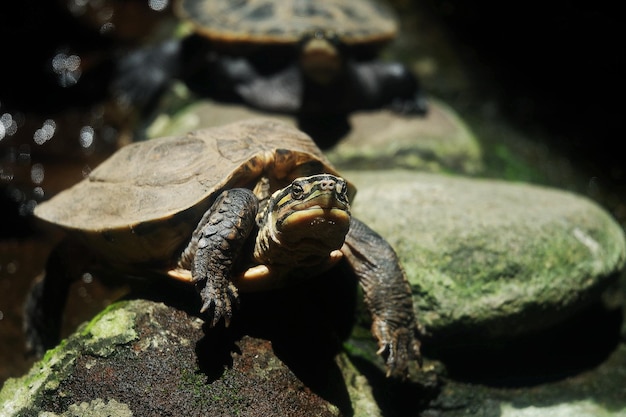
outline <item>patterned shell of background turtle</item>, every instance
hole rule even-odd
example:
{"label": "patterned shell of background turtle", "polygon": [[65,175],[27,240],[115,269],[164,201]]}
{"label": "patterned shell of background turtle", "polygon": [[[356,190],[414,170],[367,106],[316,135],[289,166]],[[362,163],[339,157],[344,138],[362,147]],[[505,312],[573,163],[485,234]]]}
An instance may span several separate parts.
{"label": "patterned shell of background turtle", "polygon": [[181,0],[177,12],[182,18],[191,22],[195,27],[196,31],[214,41],[226,43],[283,44],[293,44],[298,43],[304,33],[319,30],[333,31],[344,44],[353,46],[371,44],[386,43],[395,37],[398,29],[396,20],[392,10],[380,3],[368,0],[191,0]]}

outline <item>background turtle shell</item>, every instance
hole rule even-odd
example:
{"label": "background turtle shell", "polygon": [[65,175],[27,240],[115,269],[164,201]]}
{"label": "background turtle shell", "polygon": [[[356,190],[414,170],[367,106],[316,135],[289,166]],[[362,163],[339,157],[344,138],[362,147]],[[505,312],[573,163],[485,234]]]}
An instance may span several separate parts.
{"label": "background turtle shell", "polygon": [[[308,135],[281,122],[265,119],[252,119],[218,127],[194,131],[183,136],[159,138],[132,144],[122,148],[91,172],[87,178],[36,207],[35,215],[39,218],[64,228],[111,262],[119,264],[150,263],[172,264],[189,240],[199,220],[222,190],[237,187],[253,188],[262,175],[269,177],[272,190],[284,187],[297,177],[324,172],[338,175]],[[355,192],[352,187],[350,197]]]}
{"label": "background turtle shell", "polygon": [[377,2],[367,0],[180,0],[177,13],[184,19],[192,22],[198,32],[214,41],[230,43],[279,44],[293,44],[298,43],[304,33],[319,29],[334,31],[345,44],[356,45],[384,43],[394,38],[397,31],[397,22],[391,10]]}

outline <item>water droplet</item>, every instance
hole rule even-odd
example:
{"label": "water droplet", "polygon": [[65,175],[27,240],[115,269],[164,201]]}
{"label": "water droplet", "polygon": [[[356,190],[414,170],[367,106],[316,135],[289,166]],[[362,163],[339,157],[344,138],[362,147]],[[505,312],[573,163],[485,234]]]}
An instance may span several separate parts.
{"label": "water droplet", "polygon": [[54,135],[56,129],[56,125],[55,121],[51,119],[47,119],[43,124],[41,128],[36,130],[33,136],[33,138],[36,144],[41,145],[51,139]]}
{"label": "water droplet", "polygon": [[33,195],[38,199],[43,199],[45,194],[43,188],[39,186],[33,189]]}
{"label": "water droplet", "polygon": [[13,261],[14,262],[9,262],[6,267],[6,271],[10,274],[15,274],[13,273],[17,272],[18,267],[17,263]]}
{"label": "water droplet", "polygon": [[13,117],[10,113],[5,113],[0,116],[0,140],[4,138],[7,135],[14,135],[17,130],[17,124]]}
{"label": "water droplet", "polygon": [[38,203],[34,200],[30,199],[23,203],[19,206],[18,211],[21,216],[29,216],[33,214],[34,210]]}
{"label": "water droplet", "polygon": [[94,136],[94,129],[90,126],[84,126],[80,131],[79,141],[80,143],[83,148],[88,148],[93,144]]}
{"label": "water droplet", "polygon": [[81,58],[77,55],[68,55],[64,53],[57,53],[52,60],[52,65],[53,71],[58,75],[58,83],[63,87],[67,87],[75,85],[78,81],[82,73],[81,68],[80,70]]}
{"label": "water droplet", "polygon": [[77,291],[80,298],[86,298],[88,297],[88,293],[85,287],[81,286],[80,286]]}
{"label": "water droplet", "polygon": [[31,168],[31,179],[34,184],[40,184],[43,182],[44,176],[44,166],[39,163],[35,163]]}
{"label": "water droplet", "polygon": [[85,14],[86,10],[86,6],[89,0],[68,0],[67,5],[68,10],[74,15],[76,16],[80,16]]}
{"label": "water droplet", "polygon": [[12,188],[8,193],[11,199],[15,202],[21,202],[24,200],[25,196],[23,192],[20,189],[16,188]]}
{"label": "water droplet", "polygon": [[100,34],[105,34],[113,32],[115,29],[115,25],[111,22],[105,22],[100,28]]}
{"label": "water droplet", "polygon": [[86,178],[90,174],[92,169],[91,168],[89,165],[85,165],[81,171],[83,178]]}
{"label": "water droplet", "polygon": [[169,2],[168,0],[149,0],[148,4],[150,8],[156,11],[161,11],[165,9],[168,6]]}

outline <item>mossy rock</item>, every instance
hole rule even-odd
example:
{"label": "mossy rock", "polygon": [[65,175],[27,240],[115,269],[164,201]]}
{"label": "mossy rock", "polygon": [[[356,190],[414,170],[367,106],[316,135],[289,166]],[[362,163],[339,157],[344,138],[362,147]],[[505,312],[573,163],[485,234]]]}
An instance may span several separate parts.
{"label": "mossy rock", "polygon": [[598,301],[602,292],[623,268],[626,257],[626,245],[623,230],[607,212],[589,199],[566,191],[526,184],[403,171],[372,172],[353,171],[344,173],[358,188],[352,212],[385,237],[396,249],[410,279],[420,319],[435,340],[450,342],[468,343],[520,336],[544,329],[561,322],[591,303]]}
{"label": "mossy rock", "polygon": [[37,415],[55,416],[208,415],[255,416],[261,415],[320,416],[376,416],[380,414],[368,383],[344,357],[330,364],[329,369],[319,366],[316,372],[324,378],[324,384],[308,385],[277,356],[271,341],[248,336],[234,340],[218,330],[208,329],[202,320],[165,304],[144,300],[134,300],[115,303],[47,354],[24,377],[7,380],[0,393],[1,413],[3,417]]}

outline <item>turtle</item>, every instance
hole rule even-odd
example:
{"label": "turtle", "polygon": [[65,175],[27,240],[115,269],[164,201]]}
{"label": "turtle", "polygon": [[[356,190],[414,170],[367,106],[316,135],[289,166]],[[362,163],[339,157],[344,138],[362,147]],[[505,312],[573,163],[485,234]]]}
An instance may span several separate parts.
{"label": "turtle", "polygon": [[76,279],[81,275],[78,259],[64,259],[64,248],[80,246],[81,259],[92,256],[108,268],[139,276],[159,275],[195,286],[202,305],[200,312],[211,327],[227,325],[236,313],[240,292],[265,292],[313,279],[344,259],[356,275],[372,318],[372,332],[386,361],[388,375],[405,378],[410,363],[420,360],[420,330],[414,310],[410,286],[395,251],[384,238],[350,214],[350,204],[356,192],[354,185],[340,176],[309,136],[289,124],[269,118],[253,118],[219,126],[192,131],[180,136],[170,136],[132,143],[121,148],[97,167],[82,181],[36,206],[34,216],[45,224],[64,231],[66,236],[50,254],[43,277],[34,284],[25,307],[27,336],[32,348],[40,352],[56,343],[67,278]]}
{"label": "turtle", "polygon": [[294,115],[299,127],[314,138],[321,148],[330,148],[350,130],[348,115],[355,111],[388,108],[400,114],[426,115],[428,107],[424,93],[415,74],[400,62],[387,62],[376,58],[380,49],[397,36],[398,24],[391,9],[373,0],[246,0],[234,2],[230,0],[180,0],[174,7],[176,15],[193,26],[194,33],[178,41],[170,41],[123,61],[120,67],[125,69],[118,90],[132,96],[147,95],[146,74],[155,73],[155,79],[166,79],[165,73],[172,72],[198,95],[224,102],[242,103],[260,111]]}

